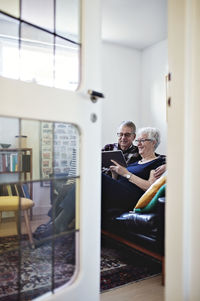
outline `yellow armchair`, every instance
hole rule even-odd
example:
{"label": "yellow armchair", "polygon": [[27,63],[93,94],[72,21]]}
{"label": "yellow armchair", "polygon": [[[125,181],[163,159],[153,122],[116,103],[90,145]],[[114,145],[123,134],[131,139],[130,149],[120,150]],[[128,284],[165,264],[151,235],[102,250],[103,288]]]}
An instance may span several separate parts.
{"label": "yellow armchair", "polygon": [[[27,231],[27,232],[31,246],[34,246],[33,238],[32,233],[29,217],[28,212],[29,208],[30,209],[34,206],[34,202],[30,199],[22,197],[16,196],[0,196],[0,215],[1,217],[1,213],[7,211],[14,211],[16,216],[18,216],[20,207],[24,214],[25,223]],[[18,217],[16,220],[17,226],[17,230],[18,228]]]}

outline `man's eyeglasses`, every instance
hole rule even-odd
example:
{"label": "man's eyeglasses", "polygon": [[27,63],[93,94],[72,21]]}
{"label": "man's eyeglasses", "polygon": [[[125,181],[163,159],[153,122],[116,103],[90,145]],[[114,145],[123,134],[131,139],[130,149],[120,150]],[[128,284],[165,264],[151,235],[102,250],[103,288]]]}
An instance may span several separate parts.
{"label": "man's eyeglasses", "polygon": [[121,137],[125,136],[124,137],[128,138],[135,133],[123,133],[119,132],[121,133],[117,133],[117,136],[121,138]]}
{"label": "man's eyeglasses", "polygon": [[143,143],[147,141],[153,141],[153,139],[135,139],[135,141],[134,142],[138,144],[141,143]]}

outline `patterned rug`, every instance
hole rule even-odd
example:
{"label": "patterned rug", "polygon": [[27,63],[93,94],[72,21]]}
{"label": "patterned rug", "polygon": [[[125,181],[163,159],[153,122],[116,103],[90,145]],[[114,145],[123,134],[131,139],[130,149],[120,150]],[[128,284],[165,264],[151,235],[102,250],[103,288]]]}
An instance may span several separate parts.
{"label": "patterned rug", "polygon": [[[68,282],[72,278],[75,271],[75,257],[74,234],[69,234],[62,237],[56,238],[53,242],[47,241],[38,246],[34,249],[30,249],[26,240],[21,241],[19,249],[19,242],[16,236],[0,238],[0,301],[30,300],[54,289]],[[148,257],[135,253],[116,244],[106,243],[102,244],[101,259],[101,292],[110,289],[160,273],[161,269],[160,263]]]}
{"label": "patterned rug", "polygon": [[30,300],[54,289],[68,282],[74,274],[75,268],[75,261],[74,234],[69,234],[64,236],[56,238],[53,242],[49,240],[37,245],[35,249],[31,249],[28,244],[27,240],[21,241],[19,247],[19,242],[16,236],[4,238],[0,238],[0,301],[15,300]]}
{"label": "patterned rug", "polygon": [[150,277],[155,276],[161,273],[162,266],[160,262],[150,257],[138,252],[131,249],[119,243],[107,240],[102,243],[101,254],[101,292],[115,288],[123,285],[141,280]]}

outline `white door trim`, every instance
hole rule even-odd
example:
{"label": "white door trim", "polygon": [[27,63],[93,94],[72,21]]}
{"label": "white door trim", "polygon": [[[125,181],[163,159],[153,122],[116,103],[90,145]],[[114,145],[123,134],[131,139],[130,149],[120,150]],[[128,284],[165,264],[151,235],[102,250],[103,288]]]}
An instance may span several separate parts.
{"label": "white door trim", "polygon": [[200,73],[200,59],[199,55],[200,43],[199,39],[200,27],[200,2],[197,0],[190,0],[180,1],[168,0],[169,14],[169,26],[168,30],[169,40],[169,69],[171,73],[171,78],[170,87],[171,105],[168,109],[168,170],[167,193],[166,216],[166,278],[165,301],[177,300],[199,300],[200,293],[199,278],[200,263],[199,258],[200,248],[199,237],[200,221],[199,214],[200,210],[199,193],[199,174],[200,158],[199,153],[200,137],[199,133],[200,129],[200,120],[199,116],[200,108],[200,87],[199,83]]}

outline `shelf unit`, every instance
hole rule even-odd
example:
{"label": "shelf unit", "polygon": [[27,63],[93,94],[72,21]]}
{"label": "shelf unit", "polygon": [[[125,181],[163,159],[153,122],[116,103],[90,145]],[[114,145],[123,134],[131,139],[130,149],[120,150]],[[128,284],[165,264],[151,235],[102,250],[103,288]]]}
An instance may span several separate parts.
{"label": "shelf unit", "polygon": [[[33,190],[32,185],[32,148],[1,148],[0,151],[0,176],[6,175],[6,174],[10,176],[14,175],[18,175],[18,179],[17,182],[21,181],[24,182],[30,181],[30,184],[28,185],[29,189],[30,198],[32,199]],[[0,180],[0,183],[5,183],[4,181]],[[10,182],[12,185],[12,177]],[[31,211],[31,219],[32,217],[32,209]],[[9,185],[8,179],[6,182]]]}
{"label": "shelf unit", "polygon": [[32,178],[32,148],[9,148],[7,149],[3,148],[5,149],[0,149],[0,174],[11,173],[22,173],[24,177],[24,180],[26,180],[28,175],[28,173],[31,180]]}

